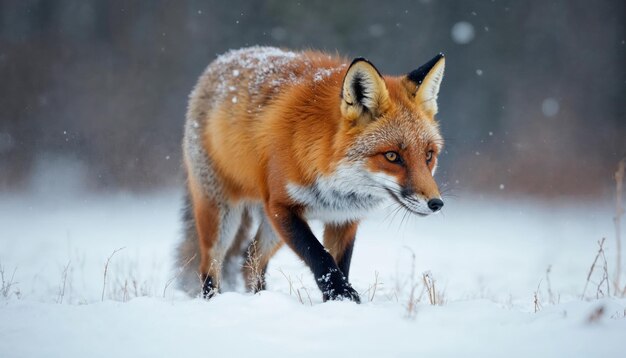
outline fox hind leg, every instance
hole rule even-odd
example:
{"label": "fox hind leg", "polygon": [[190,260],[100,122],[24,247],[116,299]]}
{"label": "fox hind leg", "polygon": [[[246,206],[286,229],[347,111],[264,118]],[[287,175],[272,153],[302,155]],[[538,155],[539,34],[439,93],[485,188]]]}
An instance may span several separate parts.
{"label": "fox hind leg", "polygon": [[192,195],[194,220],[197,234],[199,255],[200,260],[198,270],[202,288],[202,295],[206,298],[213,296],[216,292],[217,288],[216,283],[218,269],[212,259],[210,255],[218,238],[218,234],[220,221],[220,213],[215,201],[208,198],[200,194],[196,194],[191,190]]}
{"label": "fox hind leg", "polygon": [[208,292],[208,297],[211,297],[210,290],[212,289],[213,293],[220,288],[226,255],[233,242],[242,222],[243,210],[242,206],[234,206],[220,205],[220,211],[218,236],[214,246],[209,252],[211,263],[209,270],[209,277],[214,281],[210,288],[205,281],[203,288],[203,293]]}
{"label": "fox hind leg", "polygon": [[241,282],[242,276],[242,269],[245,263],[245,257],[244,253],[247,249],[251,242],[256,230],[255,224],[249,208],[244,208],[241,221],[237,232],[230,247],[227,251],[224,260],[222,274],[221,288],[233,291],[237,290]]}
{"label": "fox hind leg", "polygon": [[202,297],[209,298],[215,295],[219,290],[222,268],[225,256],[234,239],[242,220],[243,209],[240,205],[233,206],[223,203],[218,203],[217,200],[209,198],[204,195],[195,195],[192,190],[193,203],[193,211],[199,243],[200,258],[199,271],[200,278],[202,285]]}

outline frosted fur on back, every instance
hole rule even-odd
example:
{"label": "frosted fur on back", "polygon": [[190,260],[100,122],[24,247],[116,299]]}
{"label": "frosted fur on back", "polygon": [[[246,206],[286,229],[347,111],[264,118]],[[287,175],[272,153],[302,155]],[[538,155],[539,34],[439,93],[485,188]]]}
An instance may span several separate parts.
{"label": "frosted fur on back", "polygon": [[279,91],[284,91],[286,86],[301,83],[307,79],[307,73],[314,71],[314,80],[318,82],[334,73],[342,70],[344,65],[336,67],[322,68],[316,68],[304,52],[294,52],[273,47],[254,46],[235,50],[231,50],[221,55],[207,67],[204,76],[211,76],[216,78],[215,86],[211,100],[213,104],[220,103],[227,100],[237,103],[237,91],[241,89],[241,82],[247,82],[247,95],[251,98],[261,94],[275,94]]}

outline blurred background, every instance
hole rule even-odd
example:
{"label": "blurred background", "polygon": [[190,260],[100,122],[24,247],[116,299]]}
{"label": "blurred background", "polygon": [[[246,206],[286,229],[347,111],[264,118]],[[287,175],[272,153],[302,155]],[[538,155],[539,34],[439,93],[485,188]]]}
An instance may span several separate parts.
{"label": "blurred background", "polygon": [[437,177],[451,191],[542,197],[608,197],[614,188],[613,174],[618,161],[626,155],[626,119],[624,106],[626,84],[625,1],[516,1],[512,0],[426,1],[194,1],[0,0],[0,191],[19,192],[36,186],[51,191],[65,189],[150,191],[182,184],[180,144],[188,94],[206,65],[228,49],[254,45],[269,45],[300,49],[313,48],[368,58],[385,74],[405,74],[441,51],[447,55],[447,69],[440,96],[440,120],[447,146]]}

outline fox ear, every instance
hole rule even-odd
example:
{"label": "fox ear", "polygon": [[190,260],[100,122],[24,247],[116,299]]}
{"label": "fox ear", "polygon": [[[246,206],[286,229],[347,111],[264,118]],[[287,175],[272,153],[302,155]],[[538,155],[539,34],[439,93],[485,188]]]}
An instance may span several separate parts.
{"label": "fox ear", "polygon": [[422,108],[426,112],[430,115],[435,115],[438,111],[437,100],[441,82],[443,78],[445,63],[444,55],[441,52],[425,64],[408,74],[405,79],[406,88],[414,95],[415,100]]}
{"label": "fox ear", "polygon": [[343,83],[341,96],[343,100],[342,107],[344,113],[355,109],[357,114],[361,114],[363,110],[369,111],[374,117],[383,112],[388,103],[389,95],[387,88],[381,74],[374,65],[364,58],[355,58],[349,67],[344,78]]}

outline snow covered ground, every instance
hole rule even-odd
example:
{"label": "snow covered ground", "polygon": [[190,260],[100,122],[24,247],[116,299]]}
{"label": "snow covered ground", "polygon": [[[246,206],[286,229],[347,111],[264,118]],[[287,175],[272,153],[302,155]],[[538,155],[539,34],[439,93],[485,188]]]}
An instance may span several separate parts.
{"label": "snow covered ground", "polygon": [[[363,222],[354,251],[351,281],[361,294],[363,305],[346,302],[323,302],[309,272],[289,250],[283,248],[269,266],[269,290],[256,295],[229,291],[210,301],[187,297],[168,283],[175,274],[171,267],[173,250],[179,238],[179,192],[145,195],[47,195],[41,191],[37,194],[0,195],[0,260],[7,289],[0,292],[0,357],[188,357],[192,356],[351,357],[475,356],[486,357],[622,357],[626,328],[626,299],[611,297],[596,299],[602,271],[598,266],[581,301],[588,271],[598,249],[597,241],[606,236],[605,253],[612,273],[615,253],[611,203],[569,202],[538,202],[463,195],[447,201],[443,214],[425,218],[405,218],[381,213]],[[438,305],[431,305],[422,278],[426,271],[435,283],[434,295]],[[103,275],[107,257],[120,248],[110,259],[105,283]]]}

